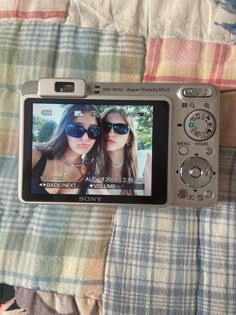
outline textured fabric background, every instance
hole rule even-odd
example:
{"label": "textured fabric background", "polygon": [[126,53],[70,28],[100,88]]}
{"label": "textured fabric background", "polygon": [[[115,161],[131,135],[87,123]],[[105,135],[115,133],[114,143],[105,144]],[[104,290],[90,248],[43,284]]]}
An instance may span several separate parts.
{"label": "textured fabric background", "polygon": [[83,77],[90,80],[101,80],[119,81],[123,80],[140,81],[144,63],[144,43],[143,38],[104,31],[99,31],[58,24],[45,25],[45,23],[28,21],[1,21],[0,26],[0,48],[2,52],[0,56],[1,71],[0,94],[0,182],[0,281],[23,287],[99,298],[102,292],[103,279],[106,254],[112,228],[112,220],[116,207],[107,208],[74,206],[44,206],[40,205],[28,206],[21,204],[17,197],[17,182],[19,106],[19,90],[22,83],[28,80],[43,77]]}
{"label": "textured fabric background", "polygon": [[149,38],[147,41],[146,60],[146,66],[144,76],[144,82],[185,82],[212,83],[216,85],[222,90],[235,88],[236,84],[235,70],[236,62],[236,46],[219,43],[215,43],[178,39],[180,38],[166,39]]}
{"label": "textured fabric background", "polygon": [[[164,1],[159,0],[145,1],[132,0],[128,2],[105,0],[41,0],[1,0],[0,9],[0,233],[0,281],[20,287],[17,296],[27,310],[34,312],[29,304],[52,311],[69,314],[74,305],[74,299],[65,295],[71,294],[88,302],[84,314],[98,305],[103,292],[103,313],[108,314],[220,314],[236,314],[235,297],[235,259],[236,255],[235,240],[235,193],[236,189],[235,168],[235,147],[222,147],[220,153],[220,203],[214,207],[194,209],[169,207],[164,209],[134,209],[116,208],[49,206],[27,206],[20,204],[17,198],[17,186],[19,103],[19,92],[23,82],[44,77],[81,77],[92,81],[173,82],[212,82],[222,89],[236,88],[236,60],[235,3],[231,0]],[[68,306],[67,311],[55,301],[54,293],[61,293]],[[28,300],[24,296],[31,289],[31,293]],[[47,290],[45,294],[34,290]],[[228,117],[235,112],[229,110]]]}
{"label": "textured fabric background", "polygon": [[236,182],[236,148],[221,148],[220,153],[220,202],[211,208],[186,208],[174,207],[150,209],[146,208],[138,209],[118,209],[115,218],[112,238],[109,249],[106,267],[105,280],[105,287],[103,299],[105,314],[226,314],[235,314],[236,310],[235,290],[236,220],[235,210]]}
{"label": "textured fabric background", "polygon": [[21,288],[17,287],[19,288],[15,288],[15,294],[17,302],[21,305],[22,308],[27,309],[29,314],[58,315],[103,315],[102,302],[95,299],[88,298],[84,298],[62,294],[57,294],[49,292],[36,291],[28,289]]}

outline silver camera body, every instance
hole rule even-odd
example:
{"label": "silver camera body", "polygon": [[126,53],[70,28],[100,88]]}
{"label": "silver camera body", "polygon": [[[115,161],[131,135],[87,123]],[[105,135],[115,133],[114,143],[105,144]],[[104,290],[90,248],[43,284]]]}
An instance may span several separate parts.
{"label": "silver camera body", "polygon": [[[158,161],[162,159],[167,159],[166,186],[166,196],[164,202],[148,201],[149,196],[143,199],[134,198],[128,204],[159,206],[173,205],[198,207],[211,205],[217,202],[218,196],[218,180],[219,140],[219,90],[213,84],[197,83],[122,83],[88,82],[81,79],[42,79],[38,81],[29,81],[22,87],[21,108],[20,162],[19,173],[19,199],[24,202],[40,202],[41,195],[33,201],[21,196],[25,185],[22,179],[26,175],[24,169],[25,150],[27,136],[25,129],[25,103],[27,99],[51,99],[60,101],[62,99],[79,100],[102,101],[110,104],[113,100],[122,104],[128,102],[152,102],[154,110],[163,100],[168,108],[168,125],[164,135],[167,140],[168,155],[160,157]],[[120,195],[120,201],[110,199],[104,201],[103,196],[91,195],[77,197],[76,202],[83,203],[97,203],[106,204],[112,203],[128,205]],[[156,160],[152,159],[152,187],[161,186],[162,182],[158,180],[158,173],[154,173]],[[153,153],[162,149],[155,144],[154,137],[152,149]],[[74,198],[71,202],[68,195],[68,200],[58,200],[59,203],[75,202]],[[153,127],[157,124],[154,116]],[[158,130],[157,135],[160,136],[162,131]],[[42,203],[54,202],[42,200]]]}

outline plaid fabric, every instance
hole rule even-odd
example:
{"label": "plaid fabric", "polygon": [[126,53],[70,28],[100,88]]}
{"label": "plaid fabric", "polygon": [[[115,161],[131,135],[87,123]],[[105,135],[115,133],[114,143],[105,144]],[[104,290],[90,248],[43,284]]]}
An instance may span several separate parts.
{"label": "plaid fabric", "polygon": [[235,286],[236,225],[236,209],[235,205],[236,185],[236,148],[220,148],[220,178],[221,186],[220,197],[221,201],[216,206],[209,208],[168,208],[118,209],[115,218],[112,238],[109,249],[105,275],[105,285],[103,298],[104,308],[104,314],[136,314],[175,314],[187,315],[196,314],[236,314]]}
{"label": "plaid fabric", "polygon": [[[178,5],[158,0],[147,2],[132,0],[124,6],[122,2],[73,0],[45,0],[39,1],[1,0],[0,17],[0,64],[1,68],[0,89],[0,274],[0,281],[35,289],[47,290],[99,299],[102,291],[106,256],[111,233],[115,208],[110,209],[56,206],[22,206],[16,198],[17,183],[18,117],[19,90],[23,82],[42,77],[82,77],[88,80],[123,81],[179,81],[212,82],[223,88],[235,87],[235,46],[225,45],[235,42],[234,24],[235,20],[233,1],[183,1]],[[221,148],[220,202],[216,207],[203,209],[170,208],[164,209],[119,209],[116,218],[106,268],[104,299],[105,314],[235,314],[235,308],[235,205],[235,149]],[[153,36],[147,40],[147,48],[144,38],[129,33]],[[127,34],[112,32],[124,30]],[[107,30],[95,30],[91,27],[102,28]],[[74,25],[90,27],[86,29],[80,28]]]}
{"label": "plaid fabric", "polygon": [[[220,151],[220,176],[219,181],[220,201],[216,206],[209,208],[183,208],[175,207],[152,209],[148,208],[138,209],[119,209],[114,220],[113,234],[108,253],[105,275],[105,283],[103,299],[104,307],[104,314],[141,314],[172,314],[176,315],[207,314],[217,315],[228,314],[235,314],[236,310],[235,293],[235,262],[236,250],[235,246],[236,236],[235,224],[236,162],[236,151],[234,147],[230,148],[222,147]],[[235,46],[174,39],[160,39],[148,38],[147,43],[146,65],[143,82],[212,82],[222,89],[235,88],[236,84],[235,75]],[[227,107],[221,127],[228,121],[234,121],[229,115],[233,112],[233,101]],[[226,138],[230,133],[228,128],[222,135],[221,139],[222,143],[226,143]],[[227,94],[223,98],[229,103]]]}
{"label": "plaid fabric", "polygon": [[236,66],[236,46],[217,43],[206,43],[198,41],[190,41],[178,39],[166,39],[148,38],[147,43],[146,66],[144,76],[144,82],[200,82],[207,83],[205,82],[216,84],[221,89],[235,88],[236,84],[235,68]]}
{"label": "plaid fabric", "polygon": [[112,219],[116,208],[112,207],[104,209],[100,207],[64,206],[24,205],[19,202],[17,196],[17,184],[19,105],[19,89],[24,81],[46,77],[82,77],[89,80],[124,81],[140,81],[144,65],[144,38],[103,31],[99,31],[58,24],[47,24],[39,22],[28,22],[10,21],[6,24],[3,19],[0,23],[0,65],[1,69],[0,94],[0,238],[0,281],[17,286],[95,298],[100,298],[103,287],[104,269],[108,245],[112,230]]}

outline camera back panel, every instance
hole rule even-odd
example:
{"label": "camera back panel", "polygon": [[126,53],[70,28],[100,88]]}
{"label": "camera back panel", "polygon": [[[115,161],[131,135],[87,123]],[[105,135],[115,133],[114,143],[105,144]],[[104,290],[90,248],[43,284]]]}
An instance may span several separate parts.
{"label": "camera back panel", "polygon": [[[37,203],[96,203],[107,204],[112,203],[126,205],[142,205],[159,206],[174,205],[198,207],[211,205],[217,202],[218,194],[219,127],[219,90],[212,84],[170,83],[114,83],[86,82],[80,79],[43,79],[39,81],[31,81],[25,84],[22,89],[21,114],[21,132],[19,186],[19,196],[21,201]],[[137,104],[153,108],[152,175],[152,196],[104,196],[101,194],[80,196],[38,196],[32,193],[30,189],[30,173],[30,147],[32,147],[32,140],[27,139],[32,124],[27,120],[32,120],[32,107],[37,108],[37,104],[45,102],[55,104],[78,103],[85,102],[94,103],[98,108],[101,104],[108,106],[129,104],[133,106]]]}

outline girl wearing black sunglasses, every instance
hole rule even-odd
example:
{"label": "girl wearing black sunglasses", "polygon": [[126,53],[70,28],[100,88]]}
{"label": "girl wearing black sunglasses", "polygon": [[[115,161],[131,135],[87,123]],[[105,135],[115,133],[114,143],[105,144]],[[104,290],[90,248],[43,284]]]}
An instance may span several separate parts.
{"label": "girl wearing black sunglasses", "polygon": [[[94,176],[96,170],[101,169],[102,153],[102,137],[101,120],[98,115],[92,115],[98,111],[94,105],[86,104],[78,105],[68,105],[62,115],[61,120],[56,129],[51,139],[46,143],[38,145],[33,148],[32,163],[32,187],[33,193],[68,194],[73,194],[77,193],[82,195],[86,194],[90,182],[85,178]],[[47,188],[47,191],[40,183],[47,182],[65,182],[80,183],[79,188],[74,188],[70,189],[66,188]]]}
{"label": "girl wearing black sunglasses", "polygon": [[[105,177],[115,179],[120,185],[121,189],[114,189],[111,194],[132,195],[151,195],[151,165],[152,161],[150,152],[143,154],[145,152],[137,151],[137,137],[134,128],[133,118],[124,108],[116,107],[111,107],[102,114],[102,124],[104,144],[104,153],[105,157],[104,170]],[[143,178],[143,189],[134,189],[134,185],[131,182],[138,178]]]}
{"label": "girl wearing black sunglasses", "polygon": [[[121,190],[117,189],[111,193],[113,194],[130,195],[135,195],[135,190],[133,189],[133,185],[128,183],[128,179],[133,179],[137,177],[137,144],[132,117],[129,116],[126,110],[122,108],[112,107],[104,112],[102,115],[102,121],[105,155],[105,165],[104,172],[106,177],[114,179],[121,184]],[[127,189],[122,189],[122,184],[125,183]]]}

